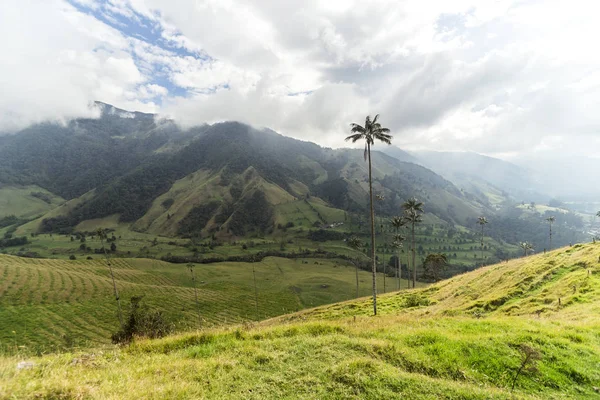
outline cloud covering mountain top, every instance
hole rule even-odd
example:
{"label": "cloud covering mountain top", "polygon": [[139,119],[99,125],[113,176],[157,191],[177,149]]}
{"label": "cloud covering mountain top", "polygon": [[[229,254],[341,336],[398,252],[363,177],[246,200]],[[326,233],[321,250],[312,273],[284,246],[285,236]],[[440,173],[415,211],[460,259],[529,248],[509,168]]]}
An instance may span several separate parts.
{"label": "cloud covering mountain top", "polygon": [[594,19],[599,6],[587,1],[536,0],[514,1],[434,0],[380,1],[341,1],[137,0],[4,0],[0,5],[0,86],[0,130],[13,131],[35,122],[95,115],[87,105],[97,99],[124,109],[164,114],[184,125],[234,120],[272,128],[287,135],[334,147],[342,146],[349,122],[361,122],[366,114],[382,113],[381,121],[393,131],[396,144],[407,149],[470,150],[511,159],[559,155],[596,157],[600,146],[600,54],[592,48],[594,38],[600,36],[600,27]]}

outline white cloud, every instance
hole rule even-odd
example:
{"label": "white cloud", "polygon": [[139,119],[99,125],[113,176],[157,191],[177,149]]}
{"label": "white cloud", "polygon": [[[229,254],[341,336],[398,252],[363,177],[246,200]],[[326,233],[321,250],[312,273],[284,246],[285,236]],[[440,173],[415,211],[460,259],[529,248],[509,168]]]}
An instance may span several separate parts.
{"label": "white cloud", "polygon": [[[343,140],[350,122],[363,120],[366,114],[382,113],[381,121],[392,129],[396,143],[404,147],[478,151],[490,154],[597,153],[597,136],[600,132],[600,54],[591,46],[600,29],[595,20],[599,6],[586,1],[411,0],[399,1],[237,0],[75,0],[94,9],[135,20],[158,32],[164,42],[199,56],[182,55],[135,37],[129,37],[60,0],[45,2],[7,0],[0,5],[0,34],[9,39],[0,42],[0,78],[5,93],[0,100],[0,126],[13,126],[51,117],[66,117],[85,114],[87,101],[98,99],[120,107],[163,112],[186,124],[227,120],[239,120],[333,147],[347,145]],[[178,96],[174,87],[189,89],[189,97]],[[151,82],[157,75],[169,84]],[[149,102],[162,97],[162,106]]]}

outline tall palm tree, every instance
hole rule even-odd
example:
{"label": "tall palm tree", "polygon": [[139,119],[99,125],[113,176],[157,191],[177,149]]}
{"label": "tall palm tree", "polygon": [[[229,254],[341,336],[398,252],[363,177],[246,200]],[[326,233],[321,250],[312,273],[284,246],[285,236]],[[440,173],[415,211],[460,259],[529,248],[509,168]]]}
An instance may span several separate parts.
{"label": "tall palm tree", "polygon": [[401,290],[400,280],[401,282],[401,271],[400,250],[402,249],[404,240],[407,238],[399,234],[395,234],[394,237],[393,245],[396,249],[397,253],[397,264],[396,268],[397,268],[396,272],[397,284],[397,290]]}
{"label": "tall palm tree", "polygon": [[[400,229],[406,225],[406,222],[403,217],[399,216],[394,216],[391,221],[392,228],[395,228],[396,234],[394,238],[394,246],[397,250],[397,260],[398,264],[397,266],[398,270],[397,279],[397,284],[398,290],[400,289],[401,271],[400,250],[403,246],[403,242],[405,238],[399,234]],[[398,241],[398,237],[404,238]],[[397,247],[397,241],[401,245]]]}
{"label": "tall palm tree", "polygon": [[484,260],[483,262],[484,257],[483,253],[484,245],[484,225],[488,223],[487,219],[483,216],[479,216],[478,219],[477,223],[481,226],[481,251],[482,267],[484,264]]}
{"label": "tall palm tree", "polygon": [[551,216],[546,219],[546,220],[549,224],[549,250],[552,250],[552,225],[555,221],[556,220],[554,216]]}
{"label": "tall palm tree", "polygon": [[371,146],[375,145],[375,141],[379,141],[387,144],[391,144],[392,135],[387,134],[391,131],[387,128],[383,128],[378,121],[379,115],[376,115],[373,120],[367,115],[364,126],[354,123],[351,124],[351,131],[352,135],[346,137],[347,142],[349,140],[355,143],[360,140],[365,140],[365,154],[368,159],[369,185],[370,213],[371,245],[372,273],[373,299],[373,305],[374,315],[378,314],[376,300],[377,295],[376,280],[375,236],[375,229],[372,180]]}
{"label": "tall palm tree", "polygon": [[[354,236],[348,238],[347,242],[346,242],[349,247],[353,249],[358,251],[362,246],[362,242],[361,241],[358,237]],[[358,299],[359,295],[359,277],[358,258],[355,263],[356,279],[356,296]]]}
{"label": "tall palm tree", "polygon": [[105,257],[110,273],[113,285],[114,294],[118,309],[118,316],[121,328],[123,330],[124,324],[121,305],[120,300],[120,296],[117,288],[115,279],[111,263],[106,249],[104,243],[105,239],[107,239],[107,234],[105,230],[100,227],[97,231],[97,236],[100,238],[102,250],[103,250]]}
{"label": "tall palm tree", "polygon": [[523,249],[525,258],[528,254],[528,252],[534,249],[533,245],[527,242],[521,242],[519,246]]}
{"label": "tall palm tree", "polygon": [[415,236],[415,225],[423,221],[422,220],[421,213],[423,213],[423,203],[418,201],[416,198],[412,198],[404,202],[402,206],[404,210],[404,217],[407,222],[411,225],[412,247],[412,256],[413,278],[413,288],[416,287],[416,259]]}

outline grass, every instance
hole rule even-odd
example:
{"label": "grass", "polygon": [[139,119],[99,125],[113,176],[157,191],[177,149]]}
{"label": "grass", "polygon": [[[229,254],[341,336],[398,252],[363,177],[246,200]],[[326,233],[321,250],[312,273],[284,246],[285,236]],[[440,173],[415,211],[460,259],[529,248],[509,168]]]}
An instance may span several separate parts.
{"label": "grass", "polygon": [[[160,398],[335,399],[409,398],[414,399],[585,399],[599,398],[600,374],[600,323],[597,318],[600,299],[599,267],[600,245],[579,245],[574,247],[483,268],[422,289],[380,296],[380,316],[369,316],[370,299],[359,299],[299,312],[258,323],[186,333],[159,340],[139,340],[126,348],[107,348],[29,358],[18,356],[0,358],[0,398],[118,399],[123,398],[156,399]],[[527,371],[517,379],[514,392],[510,390],[522,356],[520,348],[525,343],[541,355],[535,371]],[[17,364],[24,360],[32,362],[31,368],[17,369]],[[547,301],[558,296],[562,299],[560,305]]]}
{"label": "grass", "polygon": [[[62,203],[63,199],[37,186],[32,185],[30,186],[0,186],[0,218],[11,215],[14,215],[18,217],[29,218],[45,213]],[[46,196],[45,200],[32,195],[32,193],[40,193]]]}
{"label": "grass", "polygon": [[[0,255],[0,351],[34,353],[63,350],[73,346],[80,347],[98,346],[109,342],[111,333],[117,330],[116,307],[108,270],[103,259],[74,261],[22,258]],[[355,296],[355,268],[342,260],[304,259],[292,260],[272,257],[255,264],[243,263],[200,264],[195,267],[201,311],[205,326],[218,326],[262,319],[320,305],[349,299]],[[131,296],[144,295],[145,302],[153,308],[163,310],[178,329],[195,328],[196,314],[193,291],[189,272],[185,264],[171,264],[155,260],[141,259],[112,259],[112,263],[120,292],[125,306]],[[360,294],[364,296],[370,294],[370,276],[367,272],[359,271]],[[256,270],[258,293],[258,315],[256,315],[252,267]],[[380,288],[383,280],[379,277]]]}

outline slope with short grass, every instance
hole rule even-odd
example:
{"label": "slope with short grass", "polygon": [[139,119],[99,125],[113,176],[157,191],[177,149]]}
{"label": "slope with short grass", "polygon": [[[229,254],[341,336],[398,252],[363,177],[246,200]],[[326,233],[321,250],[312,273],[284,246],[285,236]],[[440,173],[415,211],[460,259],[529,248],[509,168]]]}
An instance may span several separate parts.
{"label": "slope with short grass", "polygon": [[61,198],[38,186],[34,185],[21,186],[21,185],[0,185],[0,218],[12,215],[22,218],[32,218],[44,213],[56,207],[65,201]]}
{"label": "slope with short grass", "polygon": [[[243,398],[254,399],[277,398],[331,399],[336,398],[483,399],[587,399],[600,397],[600,341],[598,315],[600,296],[599,265],[600,245],[583,245],[484,268],[422,289],[379,296],[380,316],[370,317],[371,301],[367,298],[326,306],[273,319],[262,323],[179,335],[156,341],[140,340],[128,348],[72,353],[28,359],[32,364],[16,365],[24,359],[15,357],[0,359],[0,398],[20,397],[73,399],[78,398]],[[534,354],[539,360],[522,366],[525,354]]]}

